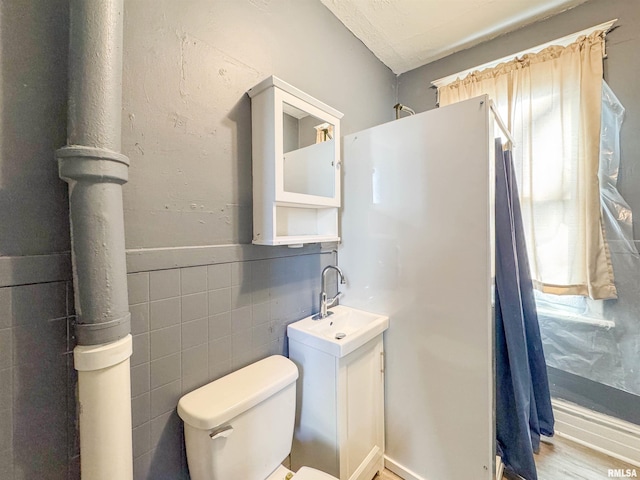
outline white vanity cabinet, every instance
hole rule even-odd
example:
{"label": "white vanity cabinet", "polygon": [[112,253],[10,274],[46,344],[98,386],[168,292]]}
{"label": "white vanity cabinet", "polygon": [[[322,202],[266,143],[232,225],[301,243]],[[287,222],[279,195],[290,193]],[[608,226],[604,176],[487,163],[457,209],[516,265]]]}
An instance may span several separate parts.
{"label": "white vanity cabinet", "polygon": [[291,455],[292,468],[296,469],[305,465],[319,469],[335,476],[342,480],[371,480],[376,472],[384,470],[384,369],[383,336],[379,334],[360,347],[342,357],[338,357],[289,338],[289,355],[300,370],[297,393],[298,397],[295,432]]}
{"label": "white vanity cabinet", "polygon": [[299,245],[310,243],[339,241],[338,230],[338,210],[340,206],[340,123],[341,113],[272,75],[248,91],[251,98],[252,122],[253,226],[253,243],[263,245]]}

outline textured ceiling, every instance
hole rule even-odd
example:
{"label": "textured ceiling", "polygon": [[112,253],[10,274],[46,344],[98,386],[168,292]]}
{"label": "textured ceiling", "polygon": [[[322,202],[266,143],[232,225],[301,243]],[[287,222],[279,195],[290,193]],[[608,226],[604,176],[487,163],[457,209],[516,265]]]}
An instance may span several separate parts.
{"label": "textured ceiling", "polygon": [[320,0],[324,5],[387,66],[397,75],[482,42],[578,5],[587,0]]}

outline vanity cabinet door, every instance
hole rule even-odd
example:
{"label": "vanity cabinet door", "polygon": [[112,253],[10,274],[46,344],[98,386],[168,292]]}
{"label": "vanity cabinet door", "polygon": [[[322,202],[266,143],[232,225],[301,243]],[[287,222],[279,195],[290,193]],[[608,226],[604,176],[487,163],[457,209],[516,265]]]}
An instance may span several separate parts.
{"label": "vanity cabinet door", "polygon": [[335,476],[342,480],[371,480],[376,472],[384,470],[384,371],[383,338],[380,334],[344,357],[338,358],[289,338],[289,357],[300,369],[297,393],[298,410],[291,456],[291,468],[296,470],[303,466],[313,467]]}
{"label": "vanity cabinet door", "polygon": [[340,359],[339,376],[339,416],[338,425],[340,441],[340,479],[347,480],[371,479],[376,470],[383,470],[384,438],[384,361],[382,335],[350,354]]}

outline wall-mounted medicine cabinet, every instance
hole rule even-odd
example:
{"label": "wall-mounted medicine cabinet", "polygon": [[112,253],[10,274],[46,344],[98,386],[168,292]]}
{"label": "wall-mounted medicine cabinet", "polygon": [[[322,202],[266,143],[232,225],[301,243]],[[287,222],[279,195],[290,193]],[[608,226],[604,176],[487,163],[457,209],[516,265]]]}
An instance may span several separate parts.
{"label": "wall-mounted medicine cabinet", "polygon": [[253,229],[253,243],[264,245],[299,245],[310,243],[339,241],[338,230],[338,211],[340,204],[340,127],[341,113],[272,75],[248,91],[252,112]]}

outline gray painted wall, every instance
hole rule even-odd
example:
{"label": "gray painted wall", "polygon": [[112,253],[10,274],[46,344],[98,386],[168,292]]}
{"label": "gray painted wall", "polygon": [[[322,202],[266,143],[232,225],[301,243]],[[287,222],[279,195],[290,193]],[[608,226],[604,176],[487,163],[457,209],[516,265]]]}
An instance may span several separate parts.
{"label": "gray painted wall", "polygon": [[52,282],[0,288],[0,478],[10,480],[24,480],[37,478],[58,480],[79,478],[79,455],[77,439],[75,394],[76,376],[72,361],[73,339],[68,334],[74,320],[73,303],[71,297],[72,290],[70,282]]}
{"label": "gray painted wall", "polygon": [[0,479],[50,478],[54,479],[79,478],[77,436],[75,429],[75,378],[70,351],[73,346],[72,337],[68,335],[74,316],[71,294],[69,257],[67,253],[70,247],[68,213],[67,186],[59,177],[53,151],[66,143],[67,54],[68,48],[68,0],[13,0],[0,2],[0,287],[0,319]]}
{"label": "gray painted wall", "polygon": [[68,34],[68,0],[19,0],[0,2],[0,178],[0,256],[35,255],[66,251],[70,249],[66,183],[58,178],[53,152],[66,143],[66,93]]}
{"label": "gray painted wall", "polygon": [[[640,93],[637,88],[640,71],[640,6],[637,0],[592,0],[571,10],[442,59],[398,76],[398,100],[419,112],[436,108],[436,90],[430,88],[430,81],[491,61],[616,18],[620,27],[607,36],[607,58],[605,62],[605,78],[626,109],[626,115],[621,134],[622,156],[618,187],[636,215],[640,215],[640,137],[637,133],[640,129]],[[634,228],[636,239],[640,239],[640,222],[636,221]]]}
{"label": "gray painted wall", "polygon": [[[180,394],[271,353],[286,353],[285,325],[316,310],[321,268],[336,258],[316,246],[295,250],[247,245],[251,238],[251,142],[250,103],[245,91],[272,73],[345,113],[343,131],[349,133],[391,120],[396,96],[396,78],[316,0],[188,0],[129,0],[125,2],[123,152],[131,158],[130,180],[124,192],[127,245],[129,275],[134,347],[132,367],[135,479],[187,478],[181,426],[174,409]],[[76,376],[72,361],[74,313],[70,269],[67,185],[59,179],[53,152],[66,143],[68,0],[1,0],[0,5],[1,98],[0,149],[0,479],[78,480],[79,458],[75,403]]]}
{"label": "gray painted wall", "polygon": [[344,113],[342,132],[347,134],[393,119],[396,77],[317,0],[241,1],[191,0],[187,2],[137,0],[125,3],[125,28],[123,150],[131,159],[130,180],[124,187],[126,238],[128,248],[140,248],[239,243],[251,243],[251,147],[250,102],[246,90],[273,74]]}
{"label": "gray painted wall", "polygon": [[[135,348],[133,371],[136,478],[185,478],[180,425],[174,412],[176,398],[183,392],[268,353],[286,351],[284,332],[286,324],[316,308],[320,269],[334,257],[309,248],[299,252],[242,245],[242,249],[221,245],[249,243],[251,234],[250,107],[245,91],[272,73],[343,112],[343,135],[391,120],[396,99],[396,78],[316,0],[188,0],[127,0],[125,9],[125,59],[123,111],[123,150],[131,159],[130,180],[124,191],[127,245],[129,249],[167,248],[159,253],[130,251],[130,300],[134,317]],[[0,5],[1,98],[0,147],[0,367],[0,478],[79,479],[74,389],[75,377],[70,353],[74,345],[69,256],[51,254],[69,251],[67,187],[58,177],[53,151],[65,144],[66,113],[67,0],[1,0]],[[638,176],[629,157],[638,151],[638,99],[634,97],[633,80],[639,76],[638,37],[639,13],[634,0],[594,0],[573,11],[400,77],[400,101],[421,111],[434,107],[435,95],[427,87],[430,80],[617,16],[622,27],[609,37],[608,79],[628,111],[622,143],[626,153],[620,188],[637,211],[640,195],[631,188]],[[201,250],[179,248],[209,245]],[[203,368],[186,368],[192,361]],[[165,302],[166,310],[153,302]]]}

